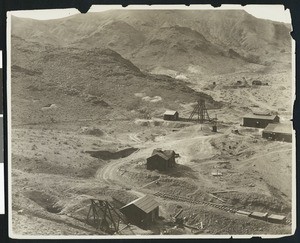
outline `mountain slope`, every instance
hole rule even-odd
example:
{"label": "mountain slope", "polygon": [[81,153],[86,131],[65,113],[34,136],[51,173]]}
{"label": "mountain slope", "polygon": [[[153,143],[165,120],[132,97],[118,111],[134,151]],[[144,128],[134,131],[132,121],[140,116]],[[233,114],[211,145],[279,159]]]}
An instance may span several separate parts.
{"label": "mountain slope", "polygon": [[[180,103],[190,103],[201,97],[205,99],[213,106],[219,105],[208,95],[194,91],[183,82],[166,76],[145,74],[129,61],[116,52],[109,49],[96,48],[89,50],[75,48],[57,47],[30,43],[18,37],[12,36],[12,96],[13,114],[16,122],[32,122],[49,120],[48,112],[52,114],[55,119],[62,120],[85,118],[93,116],[98,117],[112,116],[114,118],[130,118],[131,114],[125,111],[131,110],[141,113],[151,113],[156,112],[161,115],[165,109],[177,108]],[[133,115],[139,117],[138,113]],[[56,107],[50,110],[49,107]]]}
{"label": "mountain slope", "polygon": [[[140,68],[151,72],[157,70],[173,70],[177,72],[190,73],[191,68],[201,75],[207,75],[234,72],[238,69],[245,70],[249,69],[249,65],[258,68],[262,66],[285,62],[290,58],[283,53],[290,52],[291,46],[290,30],[286,24],[256,18],[244,11],[238,10],[157,10],[150,11],[144,10],[114,10],[97,13],[90,13],[82,15],[76,15],[62,19],[43,21],[13,18],[12,25],[12,33],[29,41],[51,44],[57,46],[71,46],[85,49],[102,47],[112,49],[131,61]],[[231,56],[232,51],[238,55]]]}

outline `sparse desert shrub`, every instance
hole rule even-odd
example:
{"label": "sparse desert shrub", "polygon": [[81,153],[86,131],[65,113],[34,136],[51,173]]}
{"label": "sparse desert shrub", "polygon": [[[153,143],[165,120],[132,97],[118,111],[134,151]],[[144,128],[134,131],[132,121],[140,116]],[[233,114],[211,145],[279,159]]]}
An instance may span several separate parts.
{"label": "sparse desert shrub", "polygon": [[138,111],[142,114],[150,114],[148,108],[146,107],[141,107]]}
{"label": "sparse desert shrub", "polygon": [[127,108],[129,110],[137,110],[140,106],[141,101],[139,99],[136,99],[132,100],[132,101],[128,103]]}
{"label": "sparse desert shrub", "polygon": [[96,136],[103,136],[104,134],[104,133],[101,129],[97,128],[93,128],[93,127],[91,128],[85,127],[83,128],[82,129],[82,133],[84,134]]}
{"label": "sparse desert shrub", "polygon": [[77,89],[71,88],[70,89],[65,91],[66,94],[72,96],[78,95],[79,93],[79,91]]}

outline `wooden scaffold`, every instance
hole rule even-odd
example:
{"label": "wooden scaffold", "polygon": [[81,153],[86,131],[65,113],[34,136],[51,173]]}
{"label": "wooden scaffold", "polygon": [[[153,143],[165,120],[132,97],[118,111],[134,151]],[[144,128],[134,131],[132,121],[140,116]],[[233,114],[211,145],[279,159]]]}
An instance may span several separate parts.
{"label": "wooden scaffold", "polygon": [[119,232],[120,221],[121,222],[125,223],[126,221],[120,213],[116,211],[112,205],[106,200],[92,199],[90,199],[91,202],[89,210],[87,215],[86,222],[94,227],[103,231],[109,234],[114,234],[118,232]]}
{"label": "wooden scaffold", "polygon": [[199,99],[197,102],[197,104],[190,115],[189,120],[192,121],[194,116],[197,115],[197,122],[200,123],[204,123],[206,121],[211,121],[205,104],[205,100],[203,99]]}

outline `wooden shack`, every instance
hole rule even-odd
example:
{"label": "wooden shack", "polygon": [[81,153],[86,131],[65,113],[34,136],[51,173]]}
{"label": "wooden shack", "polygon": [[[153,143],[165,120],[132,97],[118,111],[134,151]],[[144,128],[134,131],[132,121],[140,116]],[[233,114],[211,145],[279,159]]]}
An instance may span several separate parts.
{"label": "wooden shack", "polygon": [[159,205],[151,196],[147,195],[144,196],[135,200],[120,208],[120,211],[125,215],[129,222],[139,226],[146,226],[152,224],[159,216]]}
{"label": "wooden shack", "polygon": [[154,170],[156,169],[160,171],[164,171],[175,166],[175,159],[176,153],[172,150],[165,150],[155,149],[154,151],[153,149],[152,155],[148,158],[147,159],[147,169],[150,170]]}
{"label": "wooden shack", "polygon": [[163,118],[164,120],[177,121],[179,118],[179,113],[177,111],[167,110],[164,114]]}

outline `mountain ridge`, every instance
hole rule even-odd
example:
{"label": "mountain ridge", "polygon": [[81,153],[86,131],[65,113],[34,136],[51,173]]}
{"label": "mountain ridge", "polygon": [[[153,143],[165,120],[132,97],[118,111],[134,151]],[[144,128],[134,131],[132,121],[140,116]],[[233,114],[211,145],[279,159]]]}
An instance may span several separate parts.
{"label": "mountain ridge", "polygon": [[[112,10],[98,13],[88,13],[84,15],[75,15],[61,19],[44,21],[12,18],[12,34],[19,36],[29,41],[61,46],[81,48],[85,49],[101,47],[109,48],[117,52],[143,70],[151,72],[156,69],[163,69],[178,70],[187,74],[191,64],[198,67],[202,75],[228,73],[236,68],[247,69],[248,63],[254,63],[258,65],[266,65],[273,62],[286,62],[286,58],[281,56],[280,52],[289,52],[291,44],[290,30],[285,24],[256,18],[242,10],[121,10]],[[232,50],[238,54],[234,58],[228,53]],[[217,68],[210,68],[214,63],[218,63]],[[218,65],[226,61],[227,65]]]}

